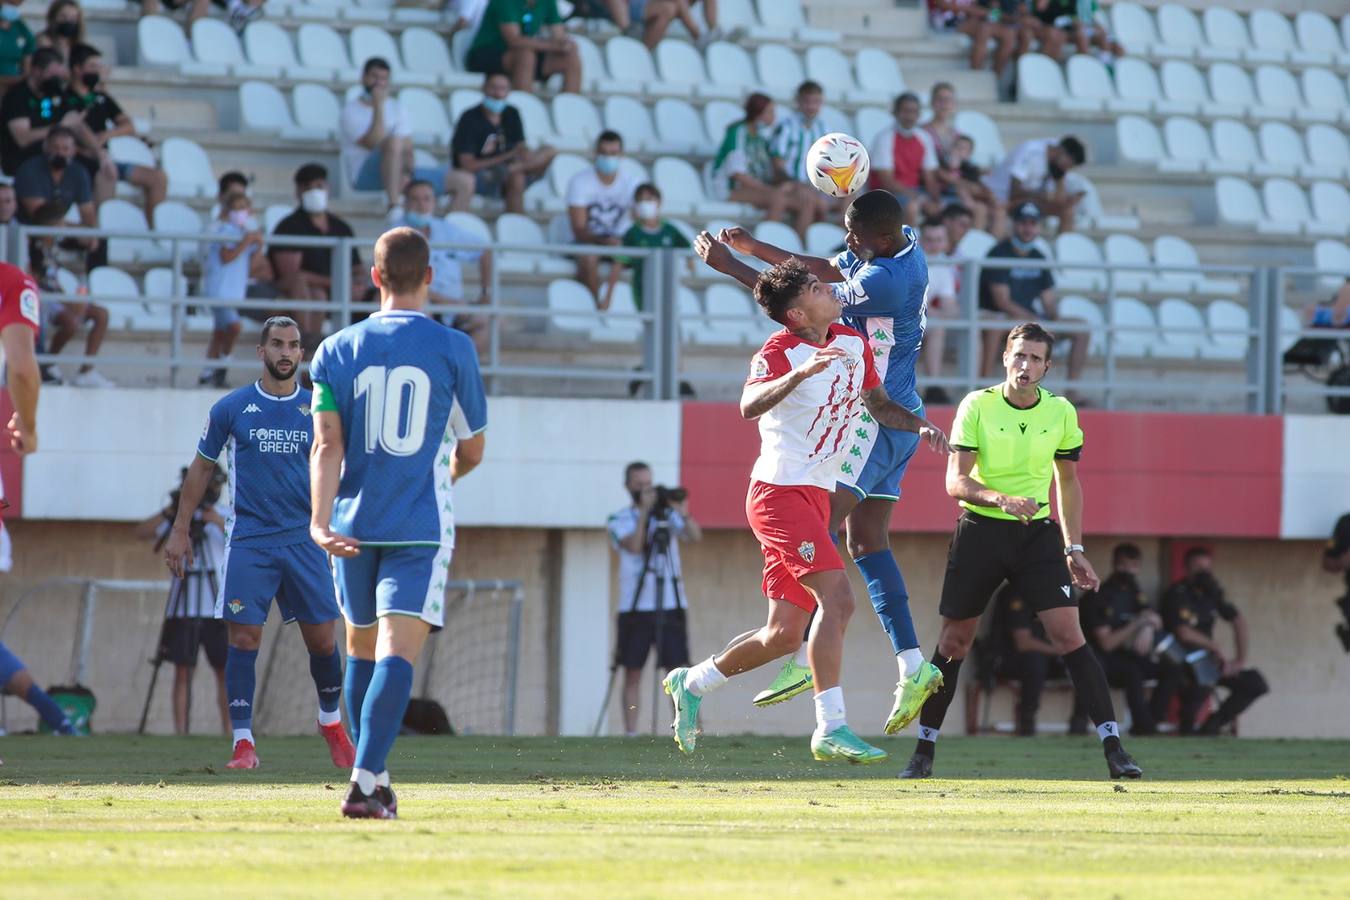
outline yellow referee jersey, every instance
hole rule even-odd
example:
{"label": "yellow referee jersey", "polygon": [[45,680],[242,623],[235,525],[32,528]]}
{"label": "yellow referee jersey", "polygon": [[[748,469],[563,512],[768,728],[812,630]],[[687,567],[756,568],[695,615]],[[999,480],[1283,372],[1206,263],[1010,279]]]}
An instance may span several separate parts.
{"label": "yellow referee jersey", "polygon": [[[1078,459],[1084,439],[1075,408],[1068,400],[1039,387],[1037,402],[1029,408],[1019,409],[1006,400],[1002,384],[969,393],[959,405],[952,431],[951,444],[954,449],[975,452],[976,460],[971,476],[987,487],[1008,495],[1034,498],[1041,503],[1036,520],[1050,516],[1049,495],[1055,459]],[[961,500],[960,505],[973,513],[993,518],[1016,520],[998,508],[977,506]]]}

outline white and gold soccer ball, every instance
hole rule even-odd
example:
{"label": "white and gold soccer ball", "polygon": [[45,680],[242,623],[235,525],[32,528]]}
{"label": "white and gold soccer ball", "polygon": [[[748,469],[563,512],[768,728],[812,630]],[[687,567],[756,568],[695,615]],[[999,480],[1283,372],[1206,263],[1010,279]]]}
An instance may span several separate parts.
{"label": "white and gold soccer ball", "polygon": [[828,195],[838,198],[846,197],[856,192],[866,184],[870,170],[870,158],[862,142],[845,133],[836,132],[823,135],[809,149],[806,160],[807,172],[814,186]]}

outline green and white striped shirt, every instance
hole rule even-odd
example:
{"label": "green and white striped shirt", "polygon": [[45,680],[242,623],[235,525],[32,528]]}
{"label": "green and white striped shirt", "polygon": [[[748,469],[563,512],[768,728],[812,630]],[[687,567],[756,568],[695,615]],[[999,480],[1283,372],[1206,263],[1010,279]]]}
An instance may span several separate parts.
{"label": "green and white striped shirt", "polygon": [[810,123],[805,122],[800,113],[789,113],[784,115],[775,128],[770,141],[772,157],[783,160],[786,173],[792,178],[803,181],[809,180],[806,170],[806,155],[816,140],[828,133],[828,127],[819,115]]}

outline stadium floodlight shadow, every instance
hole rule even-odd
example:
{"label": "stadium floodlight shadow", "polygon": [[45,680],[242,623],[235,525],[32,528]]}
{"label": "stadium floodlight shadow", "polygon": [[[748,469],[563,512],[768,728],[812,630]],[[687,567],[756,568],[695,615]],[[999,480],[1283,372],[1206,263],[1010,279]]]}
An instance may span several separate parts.
{"label": "stadium floodlight shadow", "polygon": [[[894,781],[898,791],[914,792],[913,785],[963,785],[976,790],[1035,791],[1034,782],[1097,782],[1109,790],[1102,759],[1085,748],[1087,738],[1054,736],[1031,738],[943,736],[934,780],[902,783],[895,777],[913,749],[912,738],[880,739],[892,756],[885,764],[863,767],[818,764],[809,759],[803,735],[787,736],[716,736],[701,738],[697,754],[683,758],[668,738],[402,737],[389,764],[400,784],[526,785],[588,787],[635,782],[704,785],[711,782],[763,784],[861,779]],[[260,769],[244,772],[224,769],[220,736],[168,737],[120,735],[75,739],[9,737],[3,743],[5,766],[0,775],[0,800],[25,798],[36,786],[145,786],[238,785],[265,788],[270,785],[313,785],[317,791],[344,784],[348,773],[332,768],[318,736],[268,737]],[[1350,741],[1322,740],[1192,738],[1132,738],[1129,746],[1145,767],[1146,778],[1129,789],[1145,789],[1150,783],[1213,781],[1219,790],[1254,790],[1266,783],[1350,778]]]}

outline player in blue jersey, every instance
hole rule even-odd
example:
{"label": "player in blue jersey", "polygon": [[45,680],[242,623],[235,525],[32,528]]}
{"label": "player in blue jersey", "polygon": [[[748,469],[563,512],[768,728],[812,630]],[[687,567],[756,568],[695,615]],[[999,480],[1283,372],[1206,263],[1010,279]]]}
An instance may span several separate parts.
{"label": "player in blue jersey", "polygon": [[[717,238],[735,250],[774,265],[796,255],[819,280],[831,284],[845,324],[867,336],[887,394],[921,419],[925,410],[916,388],[915,368],[925,331],[928,277],[926,260],[913,229],[902,225],[901,203],[888,191],[874,189],[853,200],[845,214],[846,250],[832,259],[793,254],[758,240],[743,228],[724,229]],[[894,503],[901,497],[900,481],[919,442],[918,434],[882,427],[862,410],[854,424],[854,442],[841,466],[838,489],[831,496],[831,531],[846,525],[847,550],[866,580],[870,598],[896,653],[900,676],[893,708],[885,724],[886,733],[895,734],[916,717],[923,703],[942,686],[942,673],[922,656],[910,611],[906,586],[889,544],[889,525]],[[773,684],[754,700],[759,706],[784,701],[812,686],[805,658],[789,658]]]}
{"label": "player in blue jersey", "polygon": [[435,322],[423,313],[432,276],[428,244],[419,232],[402,226],[386,233],[376,242],[372,278],[381,295],[380,311],[324,340],[310,367],[315,389],[316,446],[311,461],[312,519],[309,530],[315,542],[334,557],[334,576],[347,625],[347,703],[356,745],[355,767],[341,814],[355,818],[396,818],[397,804],[385,764],[404,718],[412,687],[413,665],[428,635],[443,626],[445,589],[455,539],[451,485],[482,461],[487,406],[475,350],[468,336]]}
{"label": "player in blue jersey", "polygon": [[192,561],[188,527],[221,456],[229,475],[231,514],[227,517],[224,575],[216,602],[216,616],[226,620],[229,638],[225,674],[234,749],[228,768],[256,768],[259,764],[252,727],[257,658],[263,631],[274,597],[285,622],[297,621],[310,656],[310,670],[318,696],[318,725],[335,767],[350,767],[355,751],[341,723],[342,661],[335,642],[335,623],[339,613],[327,556],[309,540],[310,507],[308,461],[312,443],[311,392],[300,387],[296,379],[303,354],[300,329],[295,321],[282,315],[265,321],[257,351],[264,368],[260,380],[226,395],[212,406],[194,459],[183,482],[176,519],[164,548],[165,562],[178,578]]}

